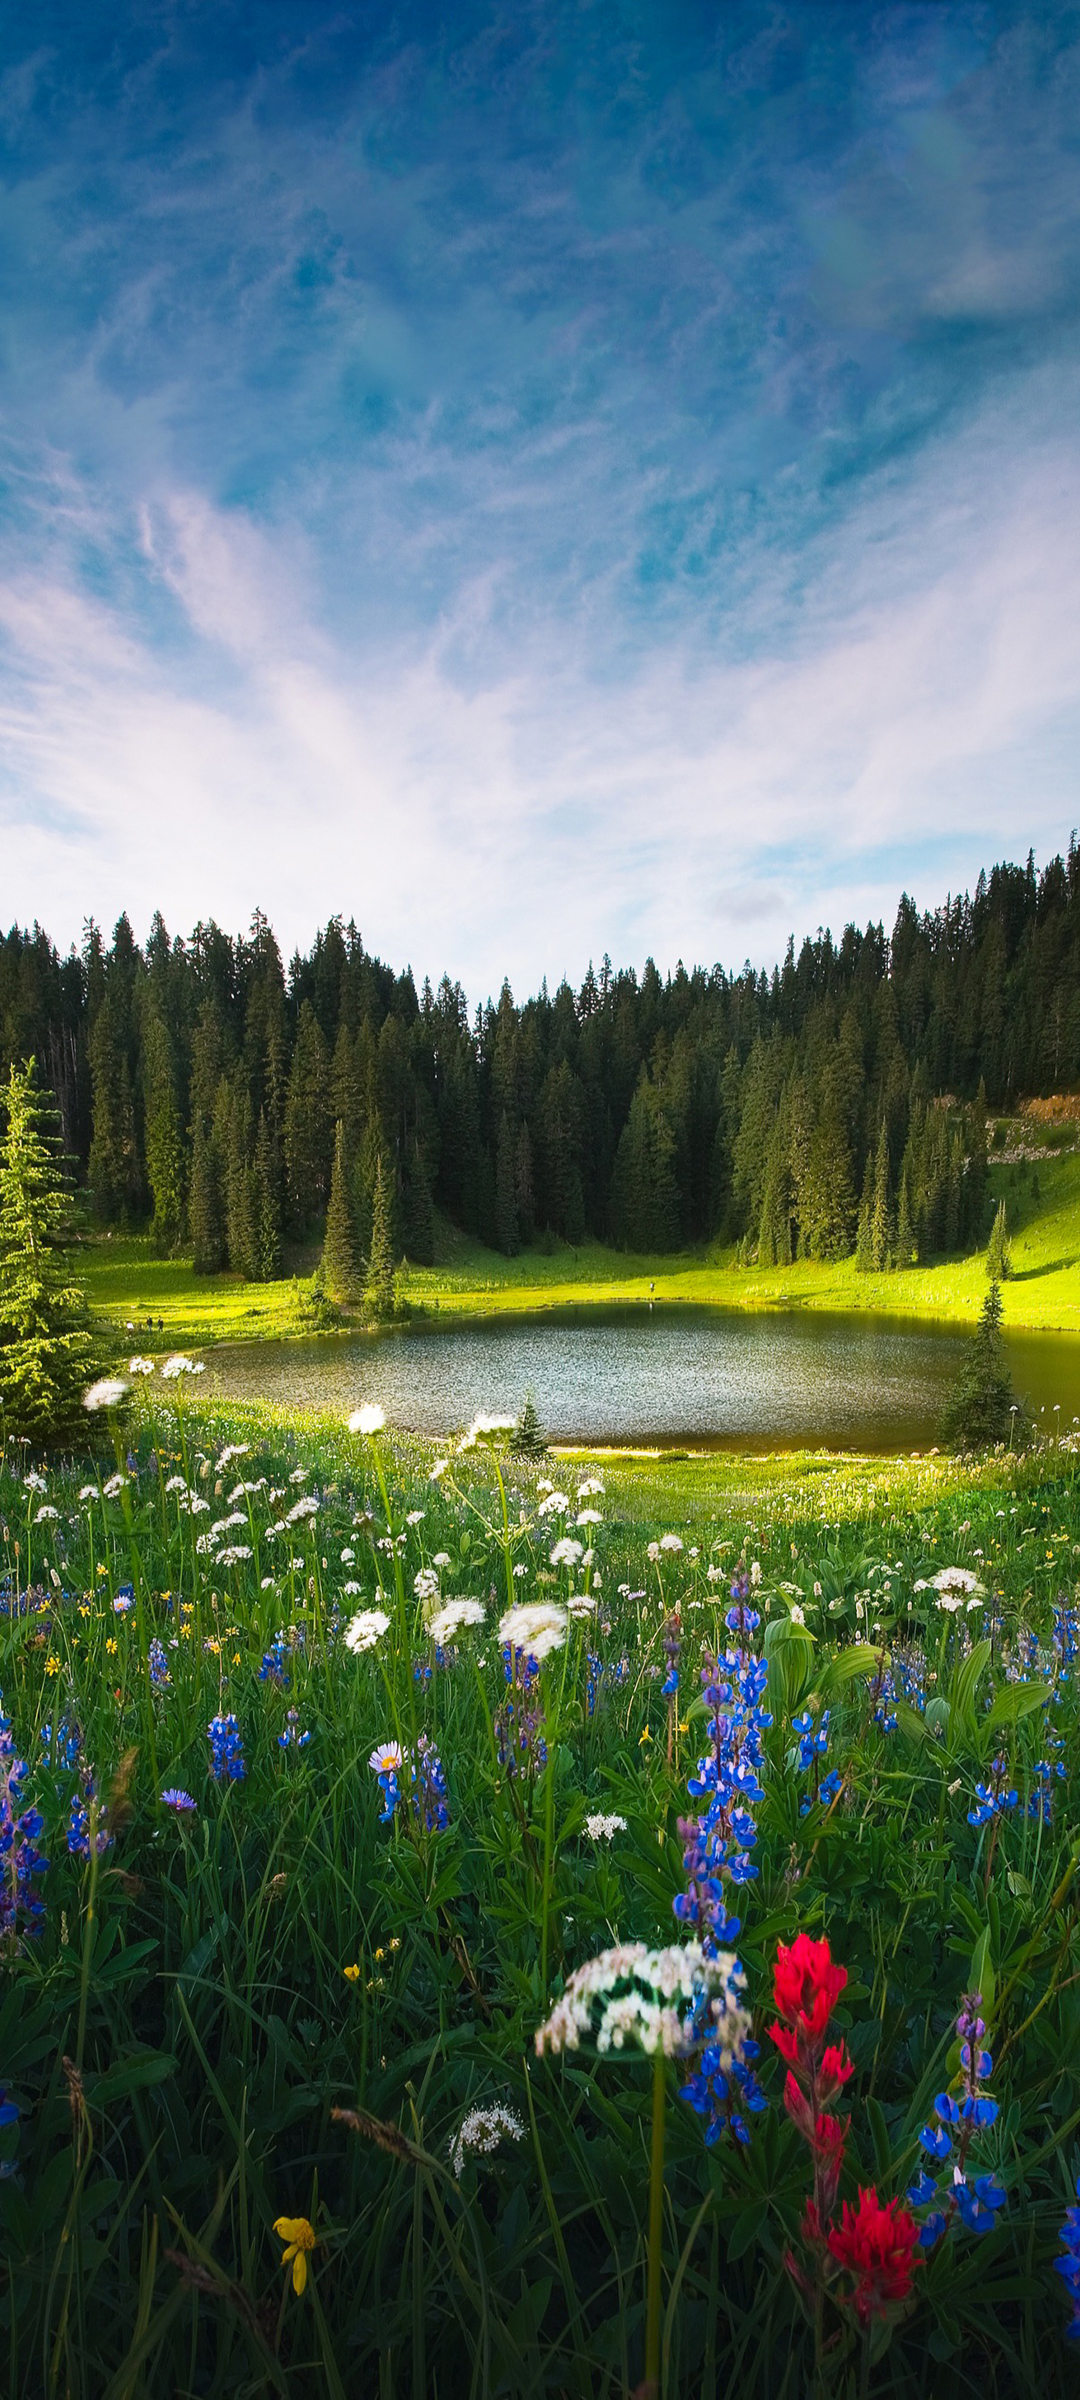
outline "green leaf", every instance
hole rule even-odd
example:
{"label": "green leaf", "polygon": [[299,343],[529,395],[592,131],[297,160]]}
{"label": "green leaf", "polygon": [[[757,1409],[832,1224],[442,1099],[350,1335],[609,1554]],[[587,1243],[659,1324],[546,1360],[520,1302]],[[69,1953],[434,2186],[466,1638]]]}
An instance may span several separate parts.
{"label": "green leaf", "polygon": [[986,1733],[1016,1723],[1040,1710],[1051,1698],[1051,1687],[1041,1683],[1006,1685],[997,1695],[983,1722],[983,1728]]}
{"label": "green leaf", "polygon": [[93,2106],[104,2106],[134,2091],[167,2081],[177,2070],[178,2062],[175,2056],[147,2049],[120,2059],[93,2083],[88,2094]]}
{"label": "green leaf", "polygon": [[983,2017],[989,2021],[993,2013],[996,1985],[995,1976],[990,1954],[991,1948],[991,1928],[987,1925],[973,1951],[970,1975],[970,1990],[981,1995]]}
{"label": "green leaf", "polygon": [[860,1677],[872,1677],[889,1664],[888,1652],[877,1646],[864,1642],[858,1642],[842,1648],[828,1663],[820,1677],[820,1687],[823,1693],[835,1691]]}
{"label": "green leaf", "polygon": [[950,1701],[953,1722],[970,1740],[976,1733],[975,1695],[978,1683],[989,1662],[991,1655],[991,1643],[987,1638],[974,1645],[968,1657],[961,1662],[954,1675]]}

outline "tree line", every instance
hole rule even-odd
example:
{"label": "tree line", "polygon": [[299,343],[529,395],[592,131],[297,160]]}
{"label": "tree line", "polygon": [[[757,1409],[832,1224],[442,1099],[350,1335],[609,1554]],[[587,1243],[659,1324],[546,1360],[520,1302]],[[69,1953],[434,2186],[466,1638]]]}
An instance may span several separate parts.
{"label": "tree line", "polygon": [[970,1245],[986,1237],[986,1113],[1080,1080],[1080,851],[1074,834],[1066,859],[995,867],[974,891],[922,915],[905,894],[889,938],[880,923],[807,939],[772,971],[614,969],[606,956],[575,992],[566,981],[519,1004],[509,989],[470,1015],[461,983],[417,984],[367,952],[356,925],[334,918],[287,968],[265,916],[236,939],[211,922],[180,938],[157,915],[143,947],[122,915],[109,942],[91,921],[81,946],[62,957],[39,924],[0,940],[0,1071],[33,1056],[56,1098],[66,1147],[98,1221],[118,1228],[148,1224],[163,1251],[190,1242],[200,1272],[230,1266],[257,1280],[280,1274],[285,1246],[331,1229],[334,1255],[365,1261],[372,1252],[431,1262],[439,1216],[508,1254],[536,1241],[604,1238],[634,1252],[666,1252],[720,1238],[766,1264],[851,1254],[875,1270]]}

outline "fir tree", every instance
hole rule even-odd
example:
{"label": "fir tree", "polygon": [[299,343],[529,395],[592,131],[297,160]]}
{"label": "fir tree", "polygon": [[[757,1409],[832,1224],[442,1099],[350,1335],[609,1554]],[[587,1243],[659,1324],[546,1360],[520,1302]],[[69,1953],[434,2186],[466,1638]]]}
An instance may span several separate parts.
{"label": "fir tree", "polygon": [[377,1321],[389,1321],[394,1316],[396,1308],[392,1238],[392,1189],[380,1156],[376,1162],[373,1197],[373,1222],[364,1294],[366,1313]]}
{"label": "fir tree", "polygon": [[101,1218],[126,1223],[139,1205],[141,1190],[130,1067],[122,1029],[120,1007],[107,990],[90,1035],[90,1058],[93,1094],[93,1132],[89,1160],[89,1184],[95,1207]]}
{"label": "fir tree", "polygon": [[405,1254],[418,1264],[430,1266],[435,1261],[435,1214],[430,1182],[421,1143],[416,1141],[407,1160],[407,1171],[400,1201],[400,1227],[402,1244]]}
{"label": "fir tree", "polygon": [[896,1259],[898,1268],[903,1269],[917,1262],[917,1252],[911,1214],[908,1173],[905,1165],[901,1176],[897,1218]]}
{"label": "fir tree", "polygon": [[1001,1297],[999,1284],[994,1280],[989,1287],[968,1355],[944,1413],[941,1438],[953,1448],[961,1450],[982,1449],[1010,1438],[1014,1396],[1001,1331]]}
{"label": "fir tree", "polygon": [[189,1203],[190,1228],[193,1248],[193,1269],[198,1276],[220,1272],[226,1261],[225,1213],[220,1163],[213,1133],[200,1119],[195,1131]]}
{"label": "fir tree", "polygon": [[880,1130],[875,1159],[873,1195],[870,1219],[870,1251],[872,1268],[876,1272],[882,1272],[889,1266],[892,1247],[892,1231],[889,1192],[889,1151],[886,1125],[883,1118]]}
{"label": "fir tree", "polygon": [[280,1174],[273,1142],[265,1113],[260,1112],[252,1172],[254,1225],[257,1260],[257,1280],[268,1281],[276,1279],[281,1273],[281,1231]]}
{"label": "fir tree", "polygon": [[998,1282],[1008,1279],[1012,1274],[1012,1260],[1007,1218],[1006,1203],[1004,1197],[1000,1200],[994,1220],[986,1253],[986,1272],[992,1282]]}
{"label": "fir tree", "polygon": [[305,999],[300,1008],[285,1110],[284,1143],[290,1217],[294,1231],[301,1235],[314,1216],[327,1204],[333,1154],[334,1128],[330,1110],[330,1068],[324,1039],[311,1002]]}
{"label": "fir tree", "polygon": [[522,1412],[508,1440],[508,1450],[515,1455],[535,1459],[547,1455],[548,1445],[531,1393],[526,1398]]}
{"label": "fir tree", "polygon": [[508,1257],[516,1255],[520,1246],[520,1239],[516,1187],[516,1140],[508,1112],[504,1108],[500,1121],[496,1160],[496,1187],[495,1204],[496,1236],[500,1250]]}
{"label": "fir tree", "polygon": [[349,1305],[356,1301],[362,1282],[356,1251],[350,1195],[350,1163],[347,1155],[344,1123],[339,1119],[336,1129],[334,1158],[321,1264],[322,1281],[331,1299],[339,1305]]}
{"label": "fir tree", "polygon": [[873,1202],[873,1163],[868,1155],[858,1216],[855,1255],[855,1265],[857,1273],[869,1273],[873,1268],[871,1225]]}
{"label": "fir tree", "polygon": [[146,1023],[143,1040],[143,1076],[145,1099],[145,1147],[147,1172],[153,1204],[151,1234],[158,1248],[167,1254],[175,1250],[182,1238],[184,1205],[183,1142],[169,1037],[161,1018],[154,1011]]}
{"label": "fir tree", "polygon": [[70,1234],[68,1186],[59,1148],[57,1110],[38,1082],[33,1058],[21,1068],[12,1065],[5,1095],[6,1125],[0,1145],[0,1403],[5,1433],[43,1440],[71,1433],[80,1421],[81,1399],[92,1372],[93,1346],[84,1294],[72,1278],[63,1251]]}
{"label": "fir tree", "polygon": [[249,1281],[257,1279],[259,1263],[252,1156],[251,1104],[244,1070],[239,1068],[232,1088],[227,1087],[220,1128],[215,1124],[225,1161],[226,1231],[230,1267]]}

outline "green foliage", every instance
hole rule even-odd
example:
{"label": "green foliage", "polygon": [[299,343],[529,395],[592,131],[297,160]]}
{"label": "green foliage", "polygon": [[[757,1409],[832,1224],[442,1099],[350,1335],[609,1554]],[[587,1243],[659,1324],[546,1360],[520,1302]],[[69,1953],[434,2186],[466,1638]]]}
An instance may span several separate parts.
{"label": "green foliage", "polygon": [[1014,1393],[1001,1335],[1001,1299],[999,1283],[992,1281],[985,1297],[978,1326],[969,1346],[969,1353],[943,1416],[942,1439],[959,1450],[977,1450],[1013,1438]]}
{"label": "green foliage", "polygon": [[71,1235],[67,1181],[60,1156],[57,1111],[38,1083],[32,1058],[22,1069],[13,1067],[3,1096],[6,1120],[0,1147],[0,1406],[5,1434],[48,1440],[69,1434],[79,1421],[82,1395],[92,1373],[93,1348],[84,1293],[73,1279],[65,1247]]}
{"label": "green foliage", "polygon": [[373,1200],[372,1234],[364,1290],[364,1307],[369,1317],[378,1322],[391,1320],[396,1312],[396,1302],[392,1234],[393,1195],[390,1180],[384,1173],[382,1158],[376,1160]]}
{"label": "green foliage", "polygon": [[351,1200],[352,1164],[347,1152],[345,1124],[340,1118],[336,1127],[334,1158],[321,1265],[323,1283],[332,1300],[341,1305],[350,1305],[358,1298],[362,1285],[362,1274],[356,1251]]}
{"label": "green foliage", "polygon": [[[641,2379],[649,2074],[632,2056],[535,2058],[534,2031],[569,1971],[613,1940],[674,1940],[687,1779],[703,1746],[699,1667],[722,1643],[731,1563],[756,1558],[774,1724],[767,1737],[755,1878],[738,1893],[748,1997],[763,2032],[776,1941],[825,1933],[848,1971],[842,2026],[854,2064],[843,2192],[902,2193],[919,2165],[918,2132],[955,2068],[954,2017],[963,1991],[983,1992],[1000,2114],[979,2157],[1006,2181],[1009,2203],[984,2243],[957,2234],[917,2274],[914,2312],[866,2355],[874,2400],[976,2381],[985,2400],[1062,2400],[1072,2386],[1053,2251],[1079,2160],[1076,1684],[1011,1681],[1034,1641],[1048,1654],[1058,1560],[1080,1536],[1080,1485],[1064,1447],[960,1471],[953,1462],[648,1462],[607,1473],[596,1537],[604,1606],[540,1672],[551,1767],[507,1780],[496,1765],[491,1718],[507,1692],[493,1630],[513,1564],[546,1575],[552,1535],[528,1461],[512,1464],[506,1544],[494,1461],[474,1451],[434,1484],[427,1444],[352,1441],[341,1427],[196,1402],[174,1388],[131,1429],[136,1471],[114,1498],[81,1460],[27,1489],[21,1456],[2,1468],[0,1510],[20,1544],[19,1605],[0,1618],[0,1679],[50,1856],[41,1936],[7,1953],[0,1997],[0,2056],[19,2122],[1,2129],[0,2344],[5,2389],[31,2400],[196,2392],[210,2400],[272,2392],[622,2395]],[[708,2147],[669,2067],[664,2238],[665,2400],[738,2389],[744,2400],[798,2399],[813,2388],[811,2341],[782,2260],[806,2198],[805,2155],[782,2109],[783,2065],[763,2043],[767,2112],[752,2119],[750,2144]],[[931,1604],[921,1663],[946,1731],[905,1702],[891,1732],[876,1717],[883,1653],[916,1669],[909,1606],[929,1572],[969,1561],[998,1593],[993,1647]],[[429,1734],[447,1770],[449,1825],[431,1834],[384,1822],[368,1755],[400,1725],[405,1746]],[[443,1595],[499,1591],[487,1624],[438,1664],[413,1583],[438,1553]],[[825,1705],[841,1796],[825,1808],[798,1767],[793,1714]],[[94,1865],[67,1854],[70,1805],[93,1775],[114,1843]],[[215,1559],[190,1496],[244,1481],[235,1556]],[[667,1761],[662,1638],[672,1609],[682,1622],[681,1708],[701,1710]],[[494,2100],[518,2113],[524,2135],[449,2163],[467,2112]],[[236,1712],[248,1773],[233,1785],[211,1782],[204,1726],[220,1709]],[[994,1831],[968,1823],[976,1783],[1000,1750],[1020,1801]],[[282,2270],[277,2217],[308,2215],[317,2236],[302,2300]],[[392,1623],[376,1651],[347,1650],[340,1618],[377,1605]],[[82,1757],[70,1767],[40,1733],[64,1713],[81,1728]],[[1041,1801],[1048,1704],[1067,1773]],[[549,1976],[541,1977],[547,1800],[551,1801]],[[310,1492],[317,1511],[277,1533],[284,1491]],[[173,1819],[157,1796],[172,1784],[195,1795],[194,1817]],[[627,1819],[610,1843],[585,1831],[592,1811]],[[169,1681],[151,1683],[151,1640],[162,1643]],[[590,1705],[587,1649],[604,1663]],[[664,1531],[685,1546],[646,1557]]]}
{"label": "green foliage", "polygon": [[174,1067],[168,1033],[160,1016],[152,1011],[144,1031],[143,1046],[145,1110],[145,1146],[147,1173],[153,1204],[151,1235],[162,1252],[176,1251],[183,1234],[185,1213],[184,1151],[180,1114],[176,1095]]}
{"label": "green foliage", "polygon": [[523,1409],[508,1441],[508,1448],[511,1454],[518,1457],[534,1459],[548,1455],[548,1443],[531,1393],[526,1396]]}
{"label": "green foliage", "polygon": [[986,1273],[991,1282],[999,1283],[1012,1276],[1012,1257],[1008,1226],[1006,1202],[1002,1196],[996,1211],[986,1254]]}

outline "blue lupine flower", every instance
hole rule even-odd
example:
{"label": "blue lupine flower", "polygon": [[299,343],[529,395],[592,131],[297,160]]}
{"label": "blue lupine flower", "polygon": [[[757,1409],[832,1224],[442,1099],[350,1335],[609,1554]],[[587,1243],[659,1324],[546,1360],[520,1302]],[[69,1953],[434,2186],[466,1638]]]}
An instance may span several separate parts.
{"label": "blue lupine flower", "polygon": [[235,1713],[216,1715],[206,1727],[211,1750],[211,1773],[216,1781],[243,1779],[246,1774],[241,1735]]}
{"label": "blue lupine flower", "polygon": [[291,1707],[287,1712],[285,1728],[278,1736],[278,1745],[286,1750],[293,1748],[300,1749],[308,1745],[313,1738],[310,1730],[300,1731],[298,1711]]}
{"label": "blue lupine flower", "polygon": [[95,1786],[92,1778],[86,1776],[82,1792],[76,1793],[72,1801],[67,1832],[67,1849],[72,1856],[90,1858],[92,1849],[99,1856],[113,1846],[114,1837],[106,1825],[99,1819],[94,1837],[91,1842],[91,1819],[89,1805],[95,1799]]}
{"label": "blue lupine flower", "polygon": [[288,1666],[290,1659],[290,1644],[286,1635],[279,1631],[269,1649],[263,1656],[258,1677],[259,1681],[272,1681],[283,1689],[289,1688]]}
{"label": "blue lupine flower", "polygon": [[80,1729],[65,1716],[54,1726],[48,1722],[41,1727],[39,1736],[45,1756],[46,1763],[56,1767],[71,1769],[77,1765],[81,1754],[82,1738]]}
{"label": "blue lupine flower", "polygon": [[45,1823],[36,1807],[18,1811],[28,1771],[26,1763],[16,1755],[8,1719],[0,1717],[0,1936],[39,1932],[46,1907],[35,1887],[36,1880],[46,1871],[49,1861],[35,1848]]}
{"label": "blue lupine flower", "polygon": [[995,1816],[1004,1814],[1016,1806],[1018,1795],[1016,1788],[1007,1788],[1005,1781],[1005,1760],[997,1757],[992,1763],[991,1772],[993,1780],[990,1784],[976,1783],[976,1807],[968,1812],[968,1822],[974,1826],[982,1826]]}
{"label": "blue lupine flower", "polygon": [[938,2093],[933,2104],[939,2123],[925,2125],[918,2138],[923,2149],[937,2162],[952,2161],[951,2180],[939,2186],[925,2168],[907,2193],[911,2207],[922,2209],[932,2201],[945,2202],[926,2218],[919,2234],[922,2247],[932,2249],[958,2218],[969,2231],[979,2235],[990,2232],[1006,2199],[1005,2189],[993,2174],[968,2175],[968,2155],[973,2136],[995,2123],[999,2104],[979,2086],[992,2071],[992,2056],[982,2045],[986,2029],[980,2014],[980,1995],[965,1996],[957,2018],[963,2087],[958,2098],[946,2090]]}
{"label": "blue lupine flower", "polygon": [[172,1682],[165,1649],[159,1638],[155,1636],[150,1641],[148,1655],[150,1682],[154,1689],[163,1689]]}
{"label": "blue lupine flower", "polygon": [[[1055,2268],[1066,2284],[1071,2298],[1072,2316],[1065,2330],[1065,2339],[1072,2341],[1080,2340],[1080,2207],[1071,2204],[1066,2211],[1060,2235],[1062,2253],[1054,2261]],[[1074,2188],[1080,2201],[1080,2177]]]}
{"label": "blue lupine flower", "polygon": [[718,2044],[706,2044],[700,2055],[696,2072],[684,2083],[680,2095],[704,2120],[705,2146],[713,2147],[727,2129],[743,2144],[749,2143],[750,2133],[742,2112],[759,2113],[768,2106],[767,2097],[754,2071],[752,2062],[759,2054],[759,2044],[749,2040],[744,2043],[742,2057],[733,2059],[726,2068]]}

